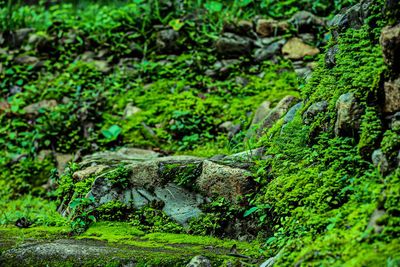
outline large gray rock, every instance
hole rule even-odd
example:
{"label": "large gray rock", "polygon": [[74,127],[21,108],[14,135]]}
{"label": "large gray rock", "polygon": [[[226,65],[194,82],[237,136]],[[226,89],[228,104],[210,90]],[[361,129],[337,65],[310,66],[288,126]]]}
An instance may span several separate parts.
{"label": "large gray rock", "polygon": [[336,136],[356,136],[360,128],[361,122],[361,117],[364,111],[360,104],[359,100],[355,97],[353,92],[349,92],[340,96],[336,103],[337,117],[334,130]]}
{"label": "large gray rock", "polygon": [[399,69],[400,67],[400,24],[395,25],[397,26],[388,26],[382,29],[381,35],[379,41],[382,48],[383,55],[386,63],[390,68]]}
{"label": "large gray rock", "polygon": [[391,113],[395,112],[400,111],[400,77],[395,80],[391,81],[388,81],[384,83],[384,95],[385,97],[384,102],[384,106],[383,108],[384,112]]}
{"label": "large gray rock", "polygon": [[264,132],[271,128],[275,122],[283,116],[296,101],[296,97],[288,95],[290,96],[288,96],[284,97],[278,104],[268,115],[257,130],[257,136],[261,137],[264,133]]}
{"label": "large gray rock", "polygon": [[243,169],[231,167],[206,160],[203,163],[203,168],[202,172],[200,176],[196,182],[199,188],[209,196],[213,196],[215,193],[219,196],[224,198],[226,201],[230,201],[235,204],[239,204],[236,197],[243,196],[251,189],[252,180],[249,175],[248,176],[249,171]]}
{"label": "large gray rock", "polygon": [[216,51],[220,54],[231,57],[247,56],[251,54],[250,53],[252,49],[253,42],[250,38],[241,36],[231,33],[223,33],[219,38],[214,44]]}

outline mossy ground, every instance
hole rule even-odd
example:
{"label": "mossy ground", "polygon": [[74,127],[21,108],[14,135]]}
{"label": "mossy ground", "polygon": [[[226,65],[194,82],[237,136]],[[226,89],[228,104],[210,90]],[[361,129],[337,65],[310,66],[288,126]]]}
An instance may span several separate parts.
{"label": "mossy ground", "polygon": [[[241,261],[255,264],[260,260],[260,256],[259,252],[260,244],[256,242],[250,243],[233,240],[221,240],[217,238],[202,236],[195,236],[183,234],[156,233],[146,234],[142,231],[134,228],[130,224],[118,222],[108,222],[104,221],[95,223],[83,234],[78,236],[69,236],[69,231],[64,227],[35,227],[24,229],[19,229],[13,226],[0,228],[1,238],[1,253],[13,247],[18,248],[21,244],[36,242],[40,243],[55,242],[58,240],[76,240],[77,244],[105,247],[112,249],[118,249],[113,253],[107,256],[108,260],[103,256],[98,259],[86,259],[78,258],[74,260],[70,259],[62,262],[63,266],[68,266],[68,264],[80,264],[90,266],[93,264],[98,265],[105,262],[114,263],[133,261],[134,262],[141,262],[146,265],[151,264],[158,264],[161,266],[183,266],[193,257],[197,255],[203,255],[209,257],[214,263],[219,265],[229,261],[233,262],[240,262],[237,258],[229,255],[231,247],[236,244],[238,255],[239,253],[250,257]],[[54,260],[42,261],[37,262],[35,266],[42,266],[47,263],[54,264]],[[26,258],[18,263],[27,262],[33,264],[33,260]]]}

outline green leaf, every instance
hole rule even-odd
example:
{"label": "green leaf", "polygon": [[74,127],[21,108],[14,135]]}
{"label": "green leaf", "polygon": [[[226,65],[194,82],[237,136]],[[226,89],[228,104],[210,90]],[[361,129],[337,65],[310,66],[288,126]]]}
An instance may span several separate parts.
{"label": "green leaf", "polygon": [[245,217],[259,210],[259,208],[257,207],[253,207],[251,208],[244,213],[244,217]]}
{"label": "green leaf", "polygon": [[223,6],[220,2],[212,1],[210,2],[209,2],[204,5],[206,9],[212,13],[217,13],[221,11],[223,7]]}
{"label": "green leaf", "polygon": [[69,207],[73,208],[81,204],[82,203],[81,199],[76,199],[72,201],[69,205]]}
{"label": "green leaf", "polygon": [[102,134],[108,139],[113,139],[113,140],[117,138],[121,131],[121,128],[117,125],[113,125],[108,129],[102,130]]}
{"label": "green leaf", "polygon": [[174,19],[176,20],[172,20],[169,22],[169,26],[170,26],[174,29],[172,30],[179,31],[184,25],[184,23],[179,20],[181,19]]}

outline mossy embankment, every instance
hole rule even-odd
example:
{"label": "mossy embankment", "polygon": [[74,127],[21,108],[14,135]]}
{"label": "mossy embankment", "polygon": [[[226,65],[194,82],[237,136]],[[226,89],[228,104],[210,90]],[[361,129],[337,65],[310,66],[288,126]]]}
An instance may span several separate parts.
{"label": "mossy embankment", "polygon": [[[14,24],[2,20],[0,60],[0,130],[5,133],[0,138],[0,213],[2,257],[20,252],[27,257],[9,259],[40,265],[101,265],[118,266],[132,262],[138,265],[185,265],[195,255],[206,255],[215,265],[248,263],[257,264],[269,258],[278,266],[398,266],[400,262],[400,232],[399,109],[396,103],[389,109],[387,87],[394,88],[400,72],[388,63],[379,40],[383,27],[398,25],[400,9],[396,1],[309,1],[270,1],[226,1],[227,8],[215,1],[199,1],[178,6],[154,0],[103,6],[92,4],[74,10],[72,5],[18,7],[1,10]],[[182,154],[209,157],[219,154],[230,154],[254,148],[262,148],[263,155],[253,160],[243,176],[251,180],[252,190],[238,197],[243,205],[239,207],[217,195],[209,198],[204,216],[192,221],[188,230],[160,211],[162,203],[153,203],[140,209],[129,207],[117,201],[110,201],[95,211],[84,208],[95,200],[85,197],[98,176],[90,174],[86,180],[73,175],[84,156],[99,151],[114,151],[122,147],[141,147],[161,155]],[[227,228],[239,219],[251,223],[257,231],[236,234],[256,240],[251,243],[219,239]],[[69,246],[75,248],[79,259],[61,258],[57,263],[33,257],[35,248],[57,253],[52,244],[67,253]],[[195,190],[193,169],[177,171],[172,164],[168,180]],[[126,189],[129,175],[122,166],[107,178],[113,183]],[[252,123],[261,103],[267,106],[263,120],[270,119],[268,129],[257,128],[264,122]],[[290,39],[313,53],[300,57],[286,46]],[[34,225],[27,229],[18,229],[12,224],[23,216]],[[276,110],[283,97],[294,99],[280,114]],[[67,219],[55,211],[61,203],[72,211]],[[79,252],[79,247],[98,253],[95,259]],[[306,12],[296,13],[301,3],[308,11],[328,17],[322,18]],[[233,258],[229,253],[234,244],[243,258]],[[269,52],[260,60],[256,51]],[[269,15],[263,19],[255,15],[262,11]],[[311,77],[297,75],[313,70]],[[339,14],[328,14],[327,6]],[[101,220],[119,220],[125,222],[107,222]],[[259,25],[274,26],[272,30]]]}

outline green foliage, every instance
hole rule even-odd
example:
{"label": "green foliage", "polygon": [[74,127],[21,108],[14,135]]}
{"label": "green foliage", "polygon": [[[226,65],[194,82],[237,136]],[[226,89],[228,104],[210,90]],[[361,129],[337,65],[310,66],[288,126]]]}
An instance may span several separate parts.
{"label": "green foliage", "polygon": [[134,213],[130,215],[130,224],[131,224],[141,230],[149,233],[157,232],[180,233],[184,232],[184,228],[177,223],[172,220],[166,215],[154,204],[146,206],[138,210]]}
{"label": "green foliage", "polygon": [[388,160],[394,160],[394,158],[398,156],[399,151],[400,147],[400,135],[399,137],[400,129],[396,128],[392,130],[387,130],[383,135],[383,136],[381,144],[381,149],[384,154],[388,157]]}
{"label": "green foliage", "polygon": [[376,148],[377,144],[382,132],[382,123],[375,107],[367,107],[365,113],[362,117],[361,129],[360,140],[358,144],[358,148],[360,155],[366,157],[372,154],[373,150]]}
{"label": "green foliage", "polygon": [[189,223],[188,233],[196,235],[201,235],[222,236],[225,234],[224,230],[234,219],[240,217],[239,209],[235,207],[228,201],[221,197],[215,197],[211,203],[203,205],[202,209],[205,213],[198,218],[192,219]]}
{"label": "green foliage", "polygon": [[26,194],[17,199],[12,199],[8,196],[4,195],[0,196],[0,225],[14,224],[16,220],[23,217],[28,221],[33,223],[33,226],[37,225],[54,226],[59,226],[66,225],[67,220],[60,215],[56,210],[58,210],[54,202],[46,200],[41,197],[33,196],[30,194]]}
{"label": "green foliage", "polygon": [[125,189],[128,187],[129,183],[129,177],[132,172],[132,170],[128,168],[125,168],[124,165],[120,165],[114,170],[107,173],[104,177],[105,178],[110,182],[116,186],[120,187],[121,189]]}
{"label": "green foliage", "polygon": [[126,221],[126,220],[130,214],[134,212],[134,210],[133,209],[128,207],[124,204],[119,202],[119,200],[113,200],[109,202],[104,204],[103,204],[95,209],[95,213],[96,213],[99,220],[114,221]]}
{"label": "green foliage", "polygon": [[178,163],[176,164],[168,164],[163,167],[162,172],[163,181],[167,182],[171,181],[175,183],[179,186],[184,187],[192,191],[197,191],[199,190],[196,184],[196,178],[200,176],[201,172],[201,164],[197,163],[182,165]]}

